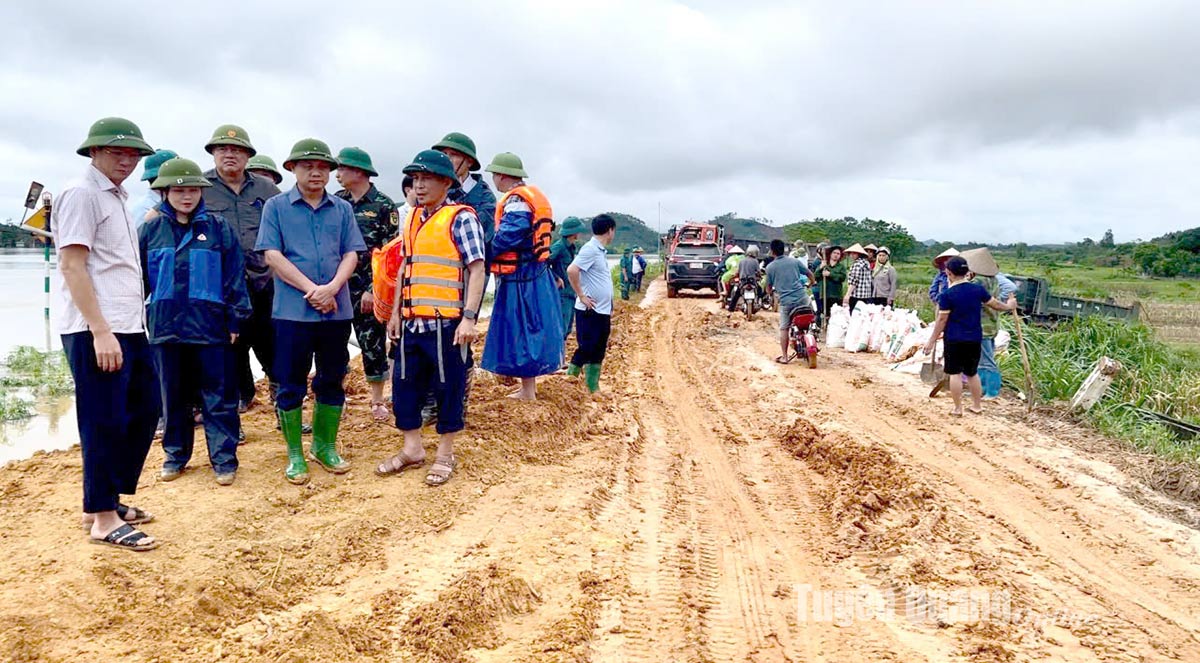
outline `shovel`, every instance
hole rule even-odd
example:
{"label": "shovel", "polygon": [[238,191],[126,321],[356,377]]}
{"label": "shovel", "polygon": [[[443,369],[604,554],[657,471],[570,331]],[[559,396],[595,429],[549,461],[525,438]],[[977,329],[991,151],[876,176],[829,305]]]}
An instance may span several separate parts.
{"label": "shovel", "polygon": [[929,362],[922,364],[920,376],[923,382],[927,384],[936,385],[944,381],[945,377],[944,370],[942,364],[936,361],[936,350],[930,354]]}

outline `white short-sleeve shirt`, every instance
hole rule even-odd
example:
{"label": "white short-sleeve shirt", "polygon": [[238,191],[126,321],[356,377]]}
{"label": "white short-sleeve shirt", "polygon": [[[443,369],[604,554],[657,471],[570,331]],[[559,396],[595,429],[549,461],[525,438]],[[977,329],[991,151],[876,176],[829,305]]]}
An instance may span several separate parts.
{"label": "white short-sleeve shirt", "polygon": [[[114,333],[144,333],[144,293],[136,226],[126,206],[127,192],[89,164],[83,177],[69,183],[54,206],[52,224],[55,246],[61,249],[75,244],[89,248],[86,267],[102,314]],[[61,311],[57,323],[59,334],[70,334],[89,330],[87,323],[72,299],[70,292],[63,281],[60,269],[58,273]]]}

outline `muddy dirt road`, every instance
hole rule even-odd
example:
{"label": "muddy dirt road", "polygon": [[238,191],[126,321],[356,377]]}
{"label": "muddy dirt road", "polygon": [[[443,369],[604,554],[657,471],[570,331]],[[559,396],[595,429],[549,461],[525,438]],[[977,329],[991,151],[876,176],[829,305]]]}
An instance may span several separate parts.
{"label": "muddy dirt road", "polygon": [[416,473],[383,480],[369,470],[398,443],[394,429],[369,422],[364,383],[352,376],[344,446],[356,469],[340,478],[316,472],[310,487],[290,487],[280,476],[285,457],[268,411],[251,412],[237,485],[219,489],[202,465],[169,485],[157,481],[158,449],[152,452],[136,503],[159,516],[147,529],[167,542],[160,550],[138,556],[86,545],[77,522],[79,452],[45,454],[1,469],[0,660],[7,661],[905,661],[1200,661],[1200,548],[1190,508],[1148,493],[1099,456],[1022,421],[1011,405],[992,406],[986,415],[949,422],[947,402],[925,399],[918,379],[892,373],[874,356],[827,352],[818,370],[774,364],[774,314],[749,322],[721,313],[710,298],[663,299],[659,280],[642,306],[619,309],[601,399],[586,399],[579,383],[557,375],[541,384],[542,401],[529,406],[503,398],[509,388],[484,379],[473,400],[456,478],[442,489],[428,489]]}

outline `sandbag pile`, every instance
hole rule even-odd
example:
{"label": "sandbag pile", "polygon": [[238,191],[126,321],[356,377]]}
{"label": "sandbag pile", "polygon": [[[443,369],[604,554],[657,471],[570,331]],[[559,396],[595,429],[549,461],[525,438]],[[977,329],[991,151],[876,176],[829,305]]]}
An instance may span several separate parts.
{"label": "sandbag pile", "polygon": [[928,338],[928,330],[914,310],[898,309],[859,302],[852,313],[836,303],[831,309],[828,324],[827,346],[844,348],[849,352],[873,352],[882,354],[889,362],[901,361],[915,354]]}

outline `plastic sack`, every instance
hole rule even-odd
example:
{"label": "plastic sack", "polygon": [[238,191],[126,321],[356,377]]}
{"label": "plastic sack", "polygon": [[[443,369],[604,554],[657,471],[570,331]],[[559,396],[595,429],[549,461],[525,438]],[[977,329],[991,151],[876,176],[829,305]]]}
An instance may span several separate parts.
{"label": "plastic sack", "polygon": [[826,346],[833,348],[840,348],[844,347],[849,320],[847,310],[841,306],[836,304],[831,307],[827,323],[827,329]]}
{"label": "plastic sack", "polygon": [[372,251],[371,261],[372,271],[372,285],[374,296],[374,315],[379,322],[386,324],[392,316],[399,271],[403,264],[403,257],[401,236],[397,236],[382,247]]}

